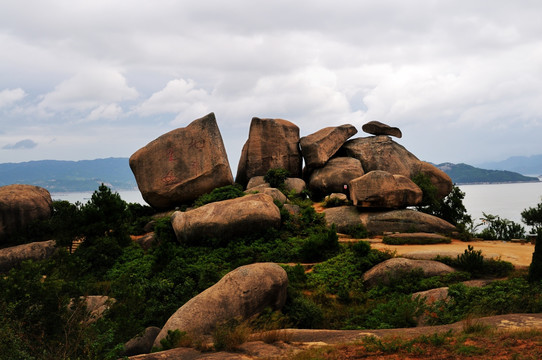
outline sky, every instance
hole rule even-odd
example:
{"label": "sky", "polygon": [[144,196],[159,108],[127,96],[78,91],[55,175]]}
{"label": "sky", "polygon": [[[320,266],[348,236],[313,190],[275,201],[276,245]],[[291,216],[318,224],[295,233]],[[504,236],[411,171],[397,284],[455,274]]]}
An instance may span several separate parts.
{"label": "sky", "polygon": [[358,128],[358,136],[369,136],[360,130],[363,124],[374,119],[402,129],[403,137],[395,140],[421,159],[436,163],[449,162],[474,164],[542,153],[542,2],[538,0],[408,0],[332,0],[264,1],[250,0],[206,1],[142,0],[22,0],[0,2],[0,163],[49,159],[78,160],[114,157],[127,157],[157,137],[214,111],[234,174],[252,117],[286,119],[298,125],[302,137],[325,127],[350,123]]}

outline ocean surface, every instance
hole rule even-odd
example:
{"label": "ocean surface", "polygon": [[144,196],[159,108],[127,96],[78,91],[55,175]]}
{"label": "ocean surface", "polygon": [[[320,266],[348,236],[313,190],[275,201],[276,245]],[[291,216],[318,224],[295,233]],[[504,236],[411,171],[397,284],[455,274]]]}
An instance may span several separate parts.
{"label": "ocean surface", "polygon": [[[530,207],[535,207],[538,203],[542,202],[542,182],[537,183],[486,184],[468,185],[459,185],[459,188],[466,194],[463,202],[468,212],[472,217],[475,224],[480,223],[480,219],[483,215],[482,213],[497,215],[521,224],[521,212]],[[72,193],[51,193],[53,200],[66,200],[74,203],[78,201],[85,204],[91,197],[93,192],[74,192]],[[135,203],[146,204],[138,190],[128,190],[124,191],[118,191],[122,199],[129,203],[133,202]]]}

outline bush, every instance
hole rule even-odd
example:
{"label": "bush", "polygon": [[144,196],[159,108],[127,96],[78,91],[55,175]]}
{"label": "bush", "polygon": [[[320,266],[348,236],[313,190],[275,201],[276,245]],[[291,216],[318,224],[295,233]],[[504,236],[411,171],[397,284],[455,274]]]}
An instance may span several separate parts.
{"label": "bush", "polygon": [[213,189],[210,193],[202,195],[194,201],[194,207],[199,207],[209,203],[231,199],[241,197],[245,195],[242,186],[238,184],[233,184],[235,185],[230,185]]}
{"label": "bush", "polygon": [[508,241],[512,239],[521,238],[525,237],[525,231],[523,227],[519,224],[507,219],[501,218],[499,216],[488,214],[483,213],[484,218],[481,218],[482,222],[488,226],[477,235],[481,238],[487,240],[506,240]]}
{"label": "bush", "polygon": [[447,238],[419,237],[395,237],[385,236],[382,241],[384,244],[395,245],[403,245],[408,244],[406,245],[421,244],[419,245],[428,244],[451,243],[451,239]]}
{"label": "bush", "polygon": [[288,316],[291,323],[298,328],[313,329],[321,326],[323,319],[323,313],[321,308],[310,299],[300,295],[292,298],[289,296],[285,305],[283,308],[283,313]]}
{"label": "bush", "polygon": [[251,330],[247,322],[243,322],[238,319],[232,319],[217,325],[212,334],[214,347],[216,351],[233,351],[238,349],[240,345],[247,341],[252,331]]}
{"label": "bush", "polygon": [[358,239],[363,239],[367,238],[369,234],[367,228],[362,224],[358,224],[360,225],[350,225],[346,227],[343,231],[345,234],[349,235],[353,238]]}
{"label": "bush", "polygon": [[275,188],[280,189],[282,190],[284,187],[284,183],[288,176],[289,176],[289,172],[286,170],[282,168],[274,168],[276,169],[271,169],[267,171],[266,175],[264,176],[264,180],[268,183],[269,183],[271,187]]}

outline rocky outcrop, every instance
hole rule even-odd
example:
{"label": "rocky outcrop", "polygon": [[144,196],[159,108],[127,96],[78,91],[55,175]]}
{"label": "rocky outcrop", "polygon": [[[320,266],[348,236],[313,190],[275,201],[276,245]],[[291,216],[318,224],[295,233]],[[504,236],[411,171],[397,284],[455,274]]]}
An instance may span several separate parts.
{"label": "rocky outcrop", "polygon": [[455,226],[437,217],[414,210],[405,209],[382,212],[367,212],[361,214],[361,220],[366,226],[368,231],[375,234],[380,234],[384,232],[418,232],[437,233],[448,234],[456,230]]}
{"label": "rocky outcrop", "polygon": [[393,136],[398,138],[402,138],[402,133],[400,129],[396,127],[390,127],[389,125],[382,123],[378,121],[370,121],[362,126],[362,130],[367,133],[374,135],[386,135]]}
{"label": "rocky outcrop", "polygon": [[192,122],[187,127],[174,130],[159,137],[134,153],[130,158],[130,165],[144,200],[152,206],[158,209],[169,209],[181,204],[191,203],[202,194],[209,193],[215,188],[232,184],[233,178],[220,132],[214,114],[210,113],[206,116]]}
{"label": "rocky outcrop", "polygon": [[[284,187],[287,192],[293,191],[297,194],[301,193],[302,191],[306,189],[306,185],[305,181],[299,178],[286,178],[284,182]],[[270,187],[270,184],[265,181],[263,176],[256,176],[251,178],[246,186],[247,190],[255,188],[264,185],[267,187]]]}
{"label": "rocky outcrop", "polygon": [[249,138],[243,146],[237,172],[235,181],[241,185],[246,186],[249,179],[255,176],[265,175],[268,170],[275,168],[282,168],[287,170],[292,177],[301,177],[302,158],[299,149],[299,128],[294,124],[286,120],[278,119],[262,119],[254,117],[251,122],[249,134]]}
{"label": "rocky outcrop", "polygon": [[133,338],[124,344],[123,356],[131,356],[141,354],[146,354],[151,352],[153,344],[158,334],[160,333],[161,329],[157,327],[147,327],[143,333]]}
{"label": "rocky outcrop", "polygon": [[47,219],[51,216],[52,210],[52,200],[49,192],[45,189],[37,186],[30,185],[15,184],[0,187],[0,242],[4,241],[12,235],[21,230],[34,221]]}
{"label": "rocky outcrop", "polygon": [[357,129],[353,126],[349,124],[345,124],[337,127],[327,127],[307,136],[300,138],[300,145],[302,153],[305,160],[305,166],[312,168],[322,167],[341,147],[345,142],[349,138],[357,133]]}
{"label": "rocky outcrop", "polygon": [[355,179],[351,180],[349,184],[350,198],[355,206],[363,208],[403,208],[416,205],[420,203],[423,195],[422,190],[407,177],[400,175],[393,175],[385,171],[375,170]]}
{"label": "rocky outcrop", "polygon": [[362,220],[360,211],[354,206],[338,206],[340,207],[335,207],[324,209],[325,219],[328,226],[335,224],[338,232],[343,233],[348,232],[348,229],[361,225],[365,225]]}
{"label": "rocky outcrop", "polygon": [[310,176],[309,185],[309,189],[315,194],[320,195],[324,195],[332,193],[340,193],[344,192],[344,185],[348,185],[350,181],[364,175],[364,171],[359,160],[349,157],[338,157],[330,160],[322,167],[314,170]]}
{"label": "rocky outcrop", "polygon": [[360,161],[365,172],[377,170],[386,171],[395,175],[402,175],[410,179],[420,173],[425,174],[437,188],[437,197],[442,198],[448,195],[452,188],[452,182],[449,176],[445,173],[431,164],[423,162],[403,147],[395,142],[389,136],[377,136],[353,139],[346,142],[343,147],[344,152],[349,156],[357,159]]}
{"label": "rocky outcrop", "polygon": [[195,209],[184,212],[176,211],[172,216],[172,224],[177,238],[180,242],[189,243],[196,242],[203,237],[210,239],[214,238],[225,239],[232,237],[241,237],[261,230],[270,227],[279,228],[281,219],[279,209],[273,202],[273,198],[267,194],[258,193],[233,199],[216,202],[205,205]]}
{"label": "rocky outcrop", "polygon": [[369,287],[372,287],[381,284],[386,285],[395,279],[397,279],[406,273],[421,269],[425,277],[431,277],[450,273],[456,271],[451,267],[438,261],[424,260],[414,260],[402,258],[392,258],[378,264],[366,272],[363,276],[364,283]]}
{"label": "rocky outcrop", "polygon": [[166,323],[154,342],[154,346],[160,346],[160,340],[164,338],[169,330],[178,330],[196,334],[207,334],[219,323],[236,318],[244,319],[259,313],[267,307],[274,309],[281,309],[286,300],[288,278],[284,269],[275,263],[257,263],[240,267],[227,274],[217,283],[190,300],[175,312]]}
{"label": "rocky outcrop", "polygon": [[246,194],[261,193],[266,194],[272,197],[274,201],[277,201],[281,203],[281,204],[285,204],[288,200],[286,196],[279,190],[275,188],[270,187],[265,184],[258,186],[245,191]]}
{"label": "rocky outcrop", "polygon": [[48,240],[50,241],[36,242],[0,249],[0,272],[5,272],[18,265],[26,260],[42,260],[50,257],[56,252],[56,244],[54,240]]}

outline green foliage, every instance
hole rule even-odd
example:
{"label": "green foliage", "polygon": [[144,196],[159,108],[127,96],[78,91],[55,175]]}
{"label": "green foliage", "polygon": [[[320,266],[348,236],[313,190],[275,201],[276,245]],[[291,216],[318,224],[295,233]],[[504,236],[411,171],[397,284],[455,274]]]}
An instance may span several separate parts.
{"label": "green foliage", "polygon": [[419,186],[423,193],[422,202],[418,207],[417,205],[418,210],[438,217],[447,221],[454,225],[467,224],[472,224],[472,218],[468,214],[464,205],[463,201],[465,194],[454,184],[450,193],[442,200],[437,199],[437,193],[436,188],[431,182],[429,177],[421,172],[412,177],[412,181]]}
{"label": "green foliage", "polygon": [[361,240],[353,244],[352,247],[353,252],[355,253],[357,257],[364,257],[368,255],[371,249],[370,243],[366,241]]}
{"label": "green foliage", "polygon": [[210,193],[202,195],[197,199],[195,200],[194,205],[195,207],[199,207],[209,203],[231,199],[241,197],[245,195],[242,186],[238,184],[230,185],[213,189]]}
{"label": "green foliage", "polygon": [[499,216],[483,213],[483,218],[480,219],[487,227],[482,230],[478,235],[480,238],[487,240],[506,240],[508,241],[512,239],[523,238],[525,235],[525,231],[523,227],[519,224],[507,219],[500,218]]}
{"label": "green foliage", "polygon": [[264,180],[268,183],[269,183],[271,187],[279,189],[283,189],[284,187],[284,183],[287,178],[290,174],[289,173],[286,169],[280,168],[274,168],[276,169],[271,169],[267,171],[266,175],[264,176]]}
{"label": "green foliage", "polygon": [[249,336],[250,336],[251,330],[247,323],[237,319],[231,319],[229,320],[217,325],[212,334],[214,347],[216,351],[234,351],[238,349],[240,345],[247,341]]}
{"label": "green foliage", "polygon": [[528,277],[530,282],[540,282],[542,279],[542,228],[538,227],[537,231],[537,235],[535,247],[532,258],[532,261],[529,267],[529,273]]}
{"label": "green foliage", "polygon": [[350,225],[346,227],[347,228],[342,231],[346,234],[349,235],[353,238],[358,239],[364,239],[368,237],[369,235],[367,228],[362,224],[357,224],[359,225]]}
{"label": "green foliage", "polygon": [[330,256],[330,254],[336,253],[339,247],[338,238],[335,228],[333,227],[320,233],[312,234],[306,239],[301,248],[301,256],[303,261],[308,262],[313,262],[320,261]]}
{"label": "green foliage", "polygon": [[315,302],[308,298],[300,295],[293,297],[289,296],[285,305],[283,308],[283,312],[289,319],[292,324],[297,327],[306,329],[317,328],[321,326],[323,319],[323,311]]}
{"label": "green foliage", "polygon": [[447,244],[451,243],[451,238],[443,238],[421,237],[420,238],[414,237],[395,237],[385,236],[382,241],[384,244],[395,245],[404,245],[409,244],[407,245],[420,244],[430,244],[447,243]]}
{"label": "green foliage", "polygon": [[418,317],[422,314],[425,308],[424,300],[418,298],[414,299],[409,295],[398,295],[392,297],[385,302],[378,304],[368,315],[365,325],[369,328],[381,329],[400,328],[412,327],[416,326]]}
{"label": "green foliage", "polygon": [[348,200],[343,200],[337,197],[329,197],[329,196],[322,202],[322,206],[326,208],[327,208],[342,206],[350,204]]}
{"label": "green foliage", "polygon": [[161,350],[167,350],[176,348],[184,345],[190,342],[185,331],[181,331],[178,329],[173,330],[169,330],[165,338],[161,339],[160,343],[161,345]]}
{"label": "green foliage", "polygon": [[535,228],[535,230],[542,229],[542,202],[541,202],[535,207],[529,208],[524,210],[521,214],[522,220],[524,223]]}

